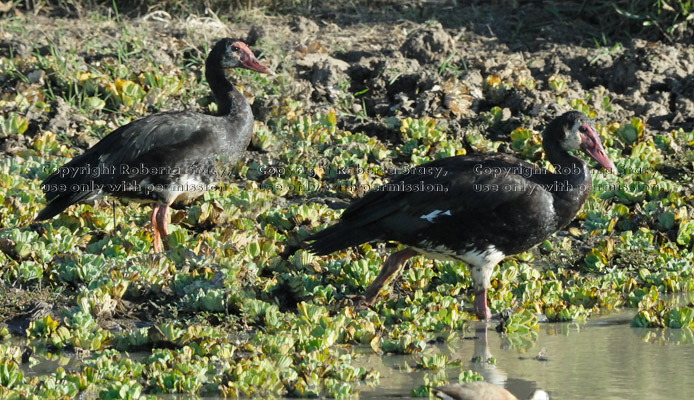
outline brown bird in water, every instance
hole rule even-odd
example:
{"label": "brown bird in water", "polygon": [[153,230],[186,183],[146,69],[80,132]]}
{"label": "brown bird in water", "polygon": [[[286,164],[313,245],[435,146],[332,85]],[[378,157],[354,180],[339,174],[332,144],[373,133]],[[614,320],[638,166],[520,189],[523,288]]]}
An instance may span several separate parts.
{"label": "brown bird in water", "polygon": [[[462,384],[451,384],[432,389],[432,391],[439,399],[448,400],[518,400],[517,397],[504,388],[493,384],[481,381]],[[541,390],[536,390],[528,400],[549,400],[548,394]]]}

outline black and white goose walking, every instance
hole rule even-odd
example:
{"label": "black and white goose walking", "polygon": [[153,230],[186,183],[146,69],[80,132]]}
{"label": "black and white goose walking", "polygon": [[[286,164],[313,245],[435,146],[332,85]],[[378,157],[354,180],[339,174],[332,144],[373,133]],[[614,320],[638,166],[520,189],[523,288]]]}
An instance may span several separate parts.
{"label": "black and white goose walking", "polygon": [[475,290],[474,311],[481,320],[492,317],[487,302],[487,291],[494,266],[506,256],[522,252],[534,246],[572,221],[591,191],[591,178],[586,162],[568,151],[581,150],[605,168],[616,173],[616,168],[606,155],[592,121],[579,112],[570,111],[551,121],[543,133],[543,145],[546,157],[556,168],[554,173],[504,154],[484,154],[444,158],[415,167],[409,173],[396,176],[387,184],[353,202],[343,213],[338,223],[308,237],[309,249],[319,256],[374,240],[386,240],[399,242],[409,247],[394,253],[387,259],[378,275],[358,301],[367,305],[373,304],[386,281],[411,257],[422,254],[441,259],[464,261],[470,265]]}
{"label": "black and white goose walking", "polygon": [[243,95],[225,76],[225,69],[243,68],[262,73],[269,73],[270,69],[260,64],[247,45],[238,40],[226,38],[217,42],[206,59],[205,76],[216,100],[219,112],[216,116],[187,111],[158,113],[132,122],[113,131],[92,147],[55,171],[43,181],[42,186],[48,204],[39,213],[35,220],[40,221],[52,218],[73,204],[93,200],[106,194],[154,204],[151,219],[154,231],[153,248],[155,252],[161,251],[161,240],[167,248],[168,222],[168,208],[173,202],[189,200],[202,194],[218,181],[215,163],[235,162],[248,145],[252,136],[253,116],[250,107]]}

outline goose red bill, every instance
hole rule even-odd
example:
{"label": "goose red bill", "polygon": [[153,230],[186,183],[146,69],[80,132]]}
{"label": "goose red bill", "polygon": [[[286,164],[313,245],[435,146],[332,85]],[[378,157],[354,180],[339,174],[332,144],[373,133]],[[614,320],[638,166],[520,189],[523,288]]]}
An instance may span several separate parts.
{"label": "goose red bill", "polygon": [[581,147],[589,156],[595,160],[604,168],[615,174],[619,173],[618,172],[616,167],[613,163],[607,156],[598,134],[591,128],[585,131],[582,135]]}
{"label": "goose red bill", "polygon": [[272,71],[267,67],[261,64],[254,55],[247,47],[243,47],[239,46],[241,53],[240,58],[242,67],[251,70],[261,73],[267,73],[272,74]]}

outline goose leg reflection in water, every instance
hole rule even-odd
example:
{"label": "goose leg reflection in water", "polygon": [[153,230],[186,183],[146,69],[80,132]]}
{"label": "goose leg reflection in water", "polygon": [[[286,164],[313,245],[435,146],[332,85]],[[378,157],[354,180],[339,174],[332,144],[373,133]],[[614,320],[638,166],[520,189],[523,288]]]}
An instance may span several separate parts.
{"label": "goose leg reflection in water", "polygon": [[503,386],[511,386],[521,399],[540,400],[549,400],[548,394],[542,390],[536,390],[536,383],[518,379],[509,379],[506,373],[496,365],[487,362],[493,357],[489,348],[487,335],[489,324],[485,321],[480,321],[476,326],[476,334],[471,368],[483,377],[485,381],[472,382],[461,384],[451,384],[435,388],[433,392],[439,399],[454,400],[517,400],[518,398]]}

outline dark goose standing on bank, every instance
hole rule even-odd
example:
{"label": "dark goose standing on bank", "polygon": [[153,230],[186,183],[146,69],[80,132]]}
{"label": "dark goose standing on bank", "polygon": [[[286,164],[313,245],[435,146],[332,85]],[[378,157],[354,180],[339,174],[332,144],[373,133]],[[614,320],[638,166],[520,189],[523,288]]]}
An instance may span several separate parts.
{"label": "dark goose standing on bank", "polygon": [[[474,311],[481,320],[492,317],[487,302],[487,291],[494,266],[506,256],[522,252],[534,246],[572,221],[591,191],[591,177],[585,162],[567,151],[580,149],[606,169],[616,173],[616,167],[607,157],[592,121],[579,112],[572,111],[555,118],[543,132],[543,146],[547,159],[555,166],[556,174],[505,154],[484,154],[444,158],[416,167],[417,172],[396,176],[386,185],[353,202],[344,212],[338,223],[308,237],[309,247],[315,254],[323,255],[374,240],[391,240],[410,246],[393,254],[385,261],[379,274],[358,300],[361,304],[372,305],[386,281],[410,258],[421,253],[439,259],[464,261],[470,265],[475,290]],[[444,190],[417,190],[423,188]]]}
{"label": "dark goose standing on bank", "polygon": [[225,69],[244,68],[261,73],[270,73],[269,69],[261,64],[244,42],[226,38],[217,42],[206,59],[205,76],[218,105],[218,116],[187,111],[158,113],[130,123],[112,132],[87,151],[73,159],[46,178],[42,185],[48,205],[36,216],[36,222],[52,218],[73,204],[93,200],[106,194],[154,204],[151,217],[154,233],[153,248],[155,252],[161,251],[161,240],[167,248],[168,207],[174,202],[192,199],[202,194],[217,182],[216,162],[227,163],[234,162],[247,147],[252,136],[253,116],[250,107],[243,95],[225,76]]}

